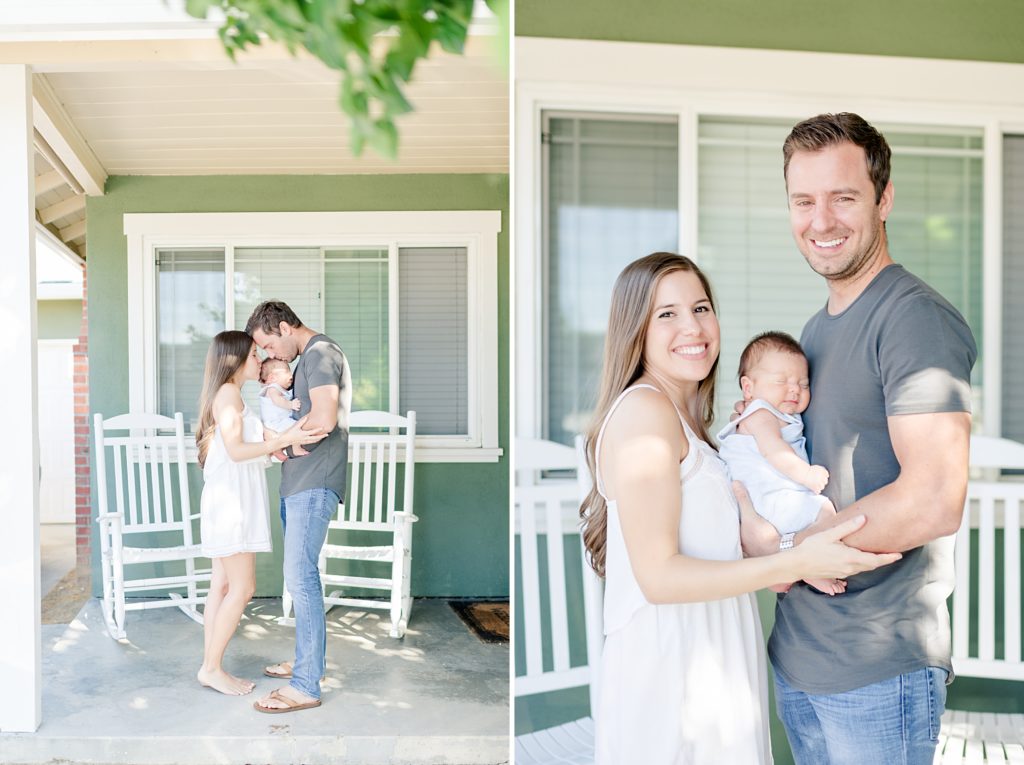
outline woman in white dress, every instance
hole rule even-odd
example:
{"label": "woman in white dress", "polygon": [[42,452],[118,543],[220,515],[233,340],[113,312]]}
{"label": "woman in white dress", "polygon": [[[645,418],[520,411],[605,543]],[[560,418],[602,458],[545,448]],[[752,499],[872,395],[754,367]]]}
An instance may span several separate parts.
{"label": "woman in white dress", "polygon": [[863,516],[811,537],[795,548],[767,557],[743,559],[739,531],[740,513],[723,463],[710,438],[720,334],[709,281],[689,259],[658,252],[628,265],[614,285],[600,395],[594,425],[588,433],[587,454],[595,486],[584,505],[584,540],[592,566],[606,578],[604,613],[605,644],[599,671],[599,696],[595,712],[597,765],[668,765],[725,763],[770,764],[765,655],[753,590],[812,577],[841,578],[896,561],[898,554],[874,555],[847,546],[840,540],[864,524]]}
{"label": "woman in white dress", "polygon": [[261,361],[252,338],[244,332],[231,330],[215,335],[207,355],[196,439],[205,482],[201,501],[201,551],[212,559],[212,577],[204,613],[204,659],[196,677],[201,684],[231,696],[249,693],[255,684],[227,673],[222,666],[223,654],[255,589],[254,553],[271,551],[265,471],[269,455],[291,445],[313,443],[327,436],[318,429],[303,430],[304,417],[288,430],[265,441],[261,420],[242,402],[241,387],[248,380],[258,380]]}

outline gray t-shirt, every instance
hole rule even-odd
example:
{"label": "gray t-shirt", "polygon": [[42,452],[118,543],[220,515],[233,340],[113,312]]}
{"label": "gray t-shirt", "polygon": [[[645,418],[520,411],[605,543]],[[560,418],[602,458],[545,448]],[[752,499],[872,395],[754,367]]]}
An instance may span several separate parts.
{"label": "gray t-shirt", "polygon": [[[971,411],[970,372],[977,354],[973,335],[961,315],[933,289],[897,264],[882,270],[859,297],[843,312],[831,317],[824,308],[807,322],[800,340],[810,363],[811,403],[804,416],[811,462],[828,468],[831,477],[824,493],[840,509],[894,481],[901,470],[888,435],[888,415]],[[906,552],[898,563],[849,578],[846,593],[831,598],[800,582],[777,600],[776,623],[769,642],[769,654],[776,669],[790,685],[809,693],[840,693],[933,665],[951,672],[949,620],[945,601],[953,590],[953,537],[946,537]]]}
{"label": "gray t-shirt", "polygon": [[343,352],[337,343],[325,335],[317,333],[306,345],[294,370],[293,396],[301,401],[301,408],[294,416],[297,420],[311,411],[310,389],[326,385],[338,386],[339,392],[337,424],[328,437],[319,442],[304,447],[311,454],[289,459],[283,463],[280,496],[287,497],[312,488],[328,488],[335,492],[341,500],[345,499],[346,476],[348,453],[349,416],[352,392],[349,368]]}

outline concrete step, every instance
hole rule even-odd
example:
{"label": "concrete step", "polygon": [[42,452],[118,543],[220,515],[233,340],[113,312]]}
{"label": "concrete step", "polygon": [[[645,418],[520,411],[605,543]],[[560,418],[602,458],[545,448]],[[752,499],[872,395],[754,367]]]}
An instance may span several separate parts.
{"label": "concrete step", "polygon": [[509,646],[481,643],[442,600],[416,600],[407,634],[401,641],[390,638],[384,612],[338,607],[328,614],[328,663],[320,708],[279,715],[261,714],[252,709],[253,701],[283,683],[262,675],[263,666],[293,657],[294,629],[276,624],[281,601],[268,598],[251,603],[227,651],[225,666],[233,674],[258,681],[254,694],[233,698],[199,686],[195,679],[203,651],[203,629],[175,609],[130,612],[128,616],[128,641],[115,642],[105,631],[98,601],[90,600],[71,624],[43,626],[43,723],[35,734],[0,733],[0,763],[31,765],[54,762],[95,765],[340,765],[474,765],[509,762]]}

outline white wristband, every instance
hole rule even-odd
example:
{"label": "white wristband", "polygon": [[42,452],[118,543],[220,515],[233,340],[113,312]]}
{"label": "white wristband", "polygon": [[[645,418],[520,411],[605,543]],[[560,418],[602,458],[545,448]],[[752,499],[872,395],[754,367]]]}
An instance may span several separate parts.
{"label": "white wristband", "polygon": [[791,549],[794,545],[795,533],[791,532],[782,535],[780,538],[779,551]]}

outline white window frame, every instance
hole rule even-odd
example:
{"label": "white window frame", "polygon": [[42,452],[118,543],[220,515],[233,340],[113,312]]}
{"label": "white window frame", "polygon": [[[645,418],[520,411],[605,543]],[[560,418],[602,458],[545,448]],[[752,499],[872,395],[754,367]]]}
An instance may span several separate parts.
{"label": "white window frame", "polygon": [[878,123],[973,128],[983,130],[982,287],[983,315],[983,434],[1001,434],[1002,315],[1002,142],[1005,134],[1024,134],[1024,65],[821,53],[520,37],[515,40],[516,81],[514,178],[514,242],[515,432],[518,437],[539,438],[543,432],[543,302],[542,113],[548,111],[663,115],[676,117],[679,127],[679,239],[681,252],[697,259],[698,249],[698,123],[702,117],[800,120],[823,112],[854,111]]}
{"label": "white window frame", "polygon": [[[235,249],[245,247],[303,247],[342,248],[355,246],[386,249],[389,254],[389,299],[390,409],[398,411],[398,251],[406,247],[465,247],[467,252],[468,410],[468,436],[417,436],[417,462],[497,462],[503,452],[498,443],[498,256],[497,239],[501,226],[501,211],[375,211],[367,212],[187,213],[125,214],[122,219],[128,247],[129,411],[156,411],[158,406],[156,312],[156,251],[165,248],[225,248],[225,270],[232,270]],[[230,279],[225,279],[226,327],[234,326],[234,297]]]}

